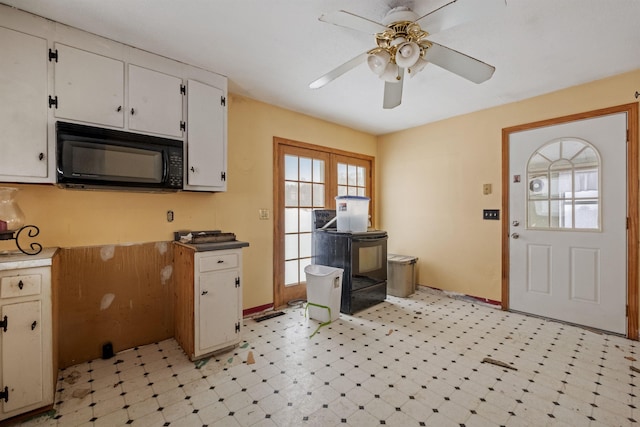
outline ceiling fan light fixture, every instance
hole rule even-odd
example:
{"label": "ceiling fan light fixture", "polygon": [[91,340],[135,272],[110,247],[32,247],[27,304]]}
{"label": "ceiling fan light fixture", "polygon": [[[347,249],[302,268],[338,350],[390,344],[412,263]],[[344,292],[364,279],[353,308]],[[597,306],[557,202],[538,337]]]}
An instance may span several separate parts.
{"label": "ceiling fan light fixture", "polygon": [[384,74],[383,72],[380,76],[380,78],[388,82],[395,82],[399,80],[400,80],[399,73],[399,69],[398,65],[392,62],[389,62],[384,70]]}
{"label": "ceiling fan light fixture", "polygon": [[403,68],[407,68],[411,67],[415,65],[420,56],[420,48],[417,43],[413,42],[405,42],[400,45],[399,46],[395,57],[395,61],[398,66]]}
{"label": "ceiling fan light fixture", "polygon": [[428,63],[429,62],[423,59],[423,58],[419,56],[413,66],[409,67],[408,68],[408,72],[410,77],[412,77],[425,68],[425,67]]}
{"label": "ceiling fan light fixture", "polygon": [[383,75],[387,67],[390,62],[391,57],[389,53],[385,50],[381,50],[374,53],[369,54],[367,58],[367,63],[371,71],[375,74],[379,76]]}

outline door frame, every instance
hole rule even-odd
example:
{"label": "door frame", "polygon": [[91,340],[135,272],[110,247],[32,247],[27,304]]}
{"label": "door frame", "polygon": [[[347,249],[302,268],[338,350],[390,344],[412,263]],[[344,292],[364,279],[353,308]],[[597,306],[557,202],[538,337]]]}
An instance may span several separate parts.
{"label": "door frame", "polygon": [[627,338],[638,341],[638,310],[639,306],[638,281],[638,225],[639,201],[638,192],[639,186],[638,177],[638,103],[631,103],[622,105],[585,112],[514,126],[502,129],[502,210],[503,214],[502,227],[502,281],[501,304],[502,310],[509,311],[509,254],[510,248],[509,229],[509,190],[510,186],[509,173],[509,138],[512,133],[575,121],[624,112],[627,114],[627,251]]}
{"label": "door frame", "polygon": [[[275,308],[283,307],[287,302],[279,282],[284,273],[283,266],[279,263],[278,254],[282,252],[284,247],[284,218],[280,213],[279,207],[283,201],[283,195],[280,190],[280,181],[281,167],[279,158],[282,151],[281,147],[286,146],[294,148],[311,150],[324,153],[334,157],[343,157],[351,159],[357,159],[369,162],[369,173],[367,178],[370,201],[371,224],[375,224],[375,157],[364,154],[298,141],[280,137],[274,136],[273,141],[273,208],[274,216],[273,239],[273,303]],[[337,172],[330,161],[326,166],[325,175],[327,179],[327,186],[337,187],[335,176]],[[306,295],[306,283],[303,289]],[[327,195],[334,194],[328,191]]]}

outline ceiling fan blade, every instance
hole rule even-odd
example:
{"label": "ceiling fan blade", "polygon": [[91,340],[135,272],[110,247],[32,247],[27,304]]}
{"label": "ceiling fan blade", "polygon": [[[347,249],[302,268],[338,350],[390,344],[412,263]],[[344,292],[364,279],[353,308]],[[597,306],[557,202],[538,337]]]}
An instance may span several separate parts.
{"label": "ceiling fan blade", "polygon": [[313,89],[321,88],[338,77],[354,68],[359,65],[365,62],[369,52],[364,52],[325,74],[316,80],[310,83],[309,87]]}
{"label": "ceiling fan blade", "polygon": [[431,41],[432,46],[428,48],[425,54],[425,60],[441,67],[449,71],[475,83],[481,83],[491,78],[495,70],[495,67],[457,51],[438,44]]}
{"label": "ceiling fan blade", "polygon": [[370,20],[343,10],[332,12],[321,15],[319,19],[320,21],[328,23],[373,34],[384,31],[388,28],[382,24]]}
{"label": "ceiling fan blade", "polygon": [[402,97],[403,84],[404,78],[404,69],[399,68],[398,74],[401,79],[394,82],[385,82],[384,92],[383,107],[385,109],[392,109],[400,105]]}
{"label": "ceiling fan blade", "polygon": [[491,16],[498,13],[506,7],[506,0],[486,0],[482,1],[474,0],[452,0],[444,5],[421,17],[416,21],[420,26],[431,34],[435,34],[442,31],[472,20]]}

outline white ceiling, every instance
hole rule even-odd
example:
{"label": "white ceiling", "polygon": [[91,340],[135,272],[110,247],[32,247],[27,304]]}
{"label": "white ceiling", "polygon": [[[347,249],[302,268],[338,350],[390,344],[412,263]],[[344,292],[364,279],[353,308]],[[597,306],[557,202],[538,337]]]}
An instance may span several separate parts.
{"label": "white ceiling", "polygon": [[[500,0],[506,4],[500,13],[482,17],[432,35],[429,39],[496,66],[496,72],[490,80],[477,85],[431,64],[413,78],[405,80],[402,105],[392,110],[382,109],[384,82],[374,76],[364,63],[321,89],[309,89],[309,83],[342,63],[375,46],[373,35],[321,22],[317,18],[324,13],[345,10],[380,23],[391,6],[408,5],[421,16],[449,1],[445,0],[349,0],[49,0],[0,0],[0,2],[124,43],[217,72],[228,77],[231,92],[377,135],[387,133],[478,110],[519,100],[640,68],[640,0]],[[458,6],[467,2],[496,1],[491,0],[459,0]]]}

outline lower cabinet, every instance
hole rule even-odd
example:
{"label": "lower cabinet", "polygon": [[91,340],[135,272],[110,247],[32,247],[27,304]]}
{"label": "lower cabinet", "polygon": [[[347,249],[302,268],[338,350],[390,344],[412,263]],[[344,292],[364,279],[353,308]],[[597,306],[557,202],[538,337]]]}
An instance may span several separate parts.
{"label": "lower cabinet", "polygon": [[[53,404],[55,376],[53,366],[52,308],[51,293],[51,258],[47,259],[47,249],[43,258],[20,260],[21,256],[0,257],[0,421],[31,411],[47,407]],[[45,266],[33,266],[38,264],[45,264]],[[9,258],[19,258],[10,261]]]}
{"label": "lower cabinet", "polygon": [[175,302],[176,339],[190,358],[194,360],[205,357],[211,354],[237,345],[241,338],[242,312],[242,250],[238,248],[198,252],[188,246],[177,244],[175,252],[174,268],[177,280]]}

